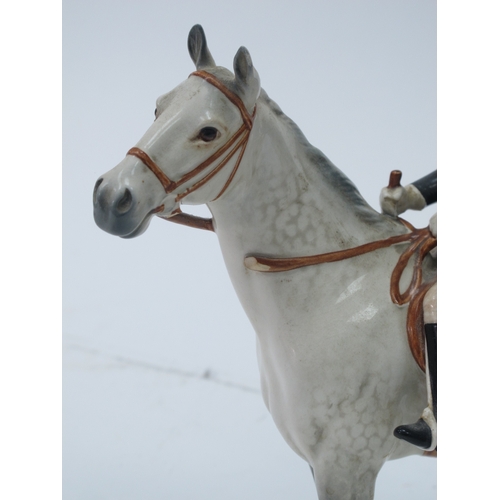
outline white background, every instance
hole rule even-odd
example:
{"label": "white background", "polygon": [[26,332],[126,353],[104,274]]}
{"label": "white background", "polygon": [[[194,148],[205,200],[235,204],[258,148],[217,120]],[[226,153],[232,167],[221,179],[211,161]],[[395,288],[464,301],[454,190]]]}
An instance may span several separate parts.
{"label": "white background", "polygon": [[[107,235],[94,226],[90,196],[97,177],[117,164],[151,124],[156,98],[184,80],[194,68],[186,49],[187,34],[194,23],[203,24],[215,62],[229,68],[240,44],[248,48],[267,92],[302,129],[308,138],[353,180],[370,203],[378,208],[378,195],[393,169],[401,169],[407,183],[436,169],[436,11],[434,2],[251,2],[96,1],[64,3],[64,48],[64,234],[63,417],[63,491],[65,500],[106,499],[314,499],[315,491],[309,467],[286,446],[261,401],[253,333],[228,280],[215,235],[155,220],[145,235],[129,242]],[[435,459],[415,458],[388,465],[377,485],[377,498],[433,499],[436,494]],[[412,219],[424,225],[433,211]]]}
{"label": "white background", "polygon": [[[193,69],[185,48],[187,33],[194,22],[203,24],[216,62],[229,66],[239,45],[249,48],[265,88],[316,145],[354,181],[373,207],[390,169],[401,168],[407,183],[435,168],[435,6],[426,2],[310,2],[306,5],[274,2],[272,6],[191,2],[182,9],[171,2],[103,2],[65,3],[64,24],[64,228],[65,232],[64,303],[64,498],[315,498],[307,467],[282,442],[256,393],[244,389],[258,387],[252,332],[232,293],[213,236],[155,220],[146,234],[134,241],[118,240],[99,231],[92,223],[91,190],[98,175],[113,167],[150,124],[156,96],[178,84]],[[2,102],[4,186],[2,204],[4,234],[12,236],[2,247],[2,342],[0,366],[2,450],[0,460],[2,498],[60,498],[60,232],[60,129],[59,6],[55,3],[24,2],[6,10],[1,46],[4,69]],[[495,212],[499,100],[497,8],[487,1],[474,3],[439,3],[438,160],[446,203],[440,213],[442,228],[440,274],[448,279],[441,312],[450,339],[440,351],[446,370],[440,370],[441,405],[440,490],[444,497],[490,497],[495,490],[496,396],[497,365],[494,332],[481,312],[496,311],[495,295],[483,286],[498,274],[493,267],[497,247],[480,244],[494,241],[487,210]],[[377,484],[377,498],[435,498],[434,461],[416,458],[386,464]],[[463,255],[479,256],[472,266],[464,266]],[[464,194],[471,194],[473,203],[464,204]]]}

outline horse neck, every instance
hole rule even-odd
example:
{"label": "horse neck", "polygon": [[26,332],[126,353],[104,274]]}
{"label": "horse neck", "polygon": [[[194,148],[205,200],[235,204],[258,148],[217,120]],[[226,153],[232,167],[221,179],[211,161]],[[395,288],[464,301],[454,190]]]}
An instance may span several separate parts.
{"label": "horse neck", "polygon": [[219,239],[239,244],[245,252],[279,253],[284,256],[315,252],[319,253],[354,247],[361,244],[404,232],[404,228],[398,223],[377,213],[369,206],[349,180],[316,149],[310,145],[295,124],[283,114],[277,105],[263,92],[257,104],[257,114],[246,151],[238,172],[231,187],[221,199],[208,205],[214,216]]}

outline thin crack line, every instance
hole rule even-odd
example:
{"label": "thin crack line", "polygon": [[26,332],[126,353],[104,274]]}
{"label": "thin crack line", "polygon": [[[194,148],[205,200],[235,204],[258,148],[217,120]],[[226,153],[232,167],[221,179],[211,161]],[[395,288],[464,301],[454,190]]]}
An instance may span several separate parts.
{"label": "thin crack line", "polygon": [[103,355],[119,363],[135,366],[162,373],[196,379],[214,383],[222,386],[240,390],[244,392],[248,392],[256,394],[260,394],[260,390],[241,384],[217,379],[210,375],[208,371],[203,374],[185,371],[180,369],[166,367],[143,361],[132,358],[112,354],[93,348],[71,343],[66,344],[66,346],[72,349],[95,355]]}

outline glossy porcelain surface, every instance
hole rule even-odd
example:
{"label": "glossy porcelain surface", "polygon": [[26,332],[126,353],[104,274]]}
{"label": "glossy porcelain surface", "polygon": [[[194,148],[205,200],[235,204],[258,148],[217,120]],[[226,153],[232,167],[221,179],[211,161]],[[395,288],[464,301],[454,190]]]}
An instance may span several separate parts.
{"label": "glossy porcelain surface", "polygon": [[[319,499],[371,499],[377,474],[386,460],[421,453],[418,449],[393,437],[392,432],[399,423],[416,420],[426,404],[426,379],[412,358],[406,339],[406,308],[393,305],[389,295],[389,278],[404,246],[399,245],[340,262],[309,267],[283,273],[268,274],[247,270],[243,260],[250,254],[287,257],[318,254],[343,249],[408,232],[396,219],[376,212],[366,203],[352,183],[318,150],[310,145],[297,127],[260,86],[260,79],[245,48],[236,53],[233,73],[215,65],[200,27],[194,27],[191,33],[191,55],[197,67],[214,75],[240,97],[250,113],[256,109],[252,131],[241,164],[229,187],[219,199],[212,202],[227,181],[236,157],[206,184],[182,200],[186,204],[208,204],[231,281],[256,333],[263,397],[283,438],[313,468]],[[157,118],[136,145],[147,153],[170,179],[177,180],[200,164],[226,142],[242,124],[240,111],[222,92],[198,76],[191,76],[170,92],[157,99]],[[94,195],[95,221],[105,231],[128,239],[145,231],[156,209],[158,215],[169,216],[179,208],[175,192],[167,194],[158,179],[136,156],[126,156],[116,167],[98,179]],[[208,127],[217,129],[216,138],[207,142],[200,138],[200,131]],[[424,272],[435,273],[432,261]],[[201,176],[191,179],[193,185]]]}

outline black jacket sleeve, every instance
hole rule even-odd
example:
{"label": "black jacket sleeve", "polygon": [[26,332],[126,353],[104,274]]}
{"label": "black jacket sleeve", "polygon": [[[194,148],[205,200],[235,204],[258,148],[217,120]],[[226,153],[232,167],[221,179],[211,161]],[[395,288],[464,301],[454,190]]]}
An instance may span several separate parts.
{"label": "black jacket sleeve", "polygon": [[411,183],[421,193],[425,200],[428,206],[429,205],[437,201],[437,170],[436,170],[424,177],[416,181]]}

